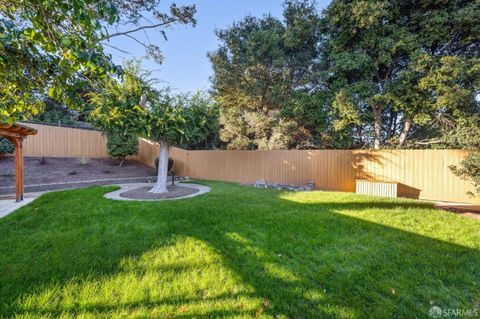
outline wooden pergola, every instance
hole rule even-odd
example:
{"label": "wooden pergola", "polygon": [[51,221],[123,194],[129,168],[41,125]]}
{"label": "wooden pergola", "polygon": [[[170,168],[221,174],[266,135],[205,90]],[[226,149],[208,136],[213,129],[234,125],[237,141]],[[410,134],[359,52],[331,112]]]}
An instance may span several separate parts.
{"label": "wooden pergola", "polygon": [[14,144],[15,148],[15,165],[16,187],[16,201],[19,202],[23,200],[24,196],[24,171],[23,148],[23,140],[29,135],[36,135],[38,130],[22,125],[16,124],[12,124],[0,123],[0,135],[8,139]]}

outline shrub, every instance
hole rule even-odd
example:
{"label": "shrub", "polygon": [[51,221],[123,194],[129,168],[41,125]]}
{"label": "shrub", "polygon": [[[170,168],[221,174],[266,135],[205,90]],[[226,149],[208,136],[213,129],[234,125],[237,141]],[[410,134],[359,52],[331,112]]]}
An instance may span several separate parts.
{"label": "shrub", "polygon": [[[170,172],[172,169],[174,164],[174,160],[172,158],[168,158],[168,171]],[[156,158],[155,163],[155,165],[158,171],[159,159],[160,158]]]}
{"label": "shrub", "polygon": [[0,156],[7,155],[5,154],[10,154],[14,153],[15,149],[14,145],[7,139],[3,137],[0,137]]}
{"label": "shrub", "polygon": [[107,136],[107,147],[109,155],[114,158],[118,159],[121,161],[119,166],[122,167],[124,161],[127,156],[132,156],[138,154],[139,144],[138,139],[136,135],[128,134],[123,134],[119,132],[111,132],[106,134]]}
{"label": "shrub", "polygon": [[[463,179],[471,181],[476,189],[477,195],[480,195],[480,151],[474,151],[467,156],[458,166],[449,166],[452,172]],[[476,195],[470,192],[471,197]]]}

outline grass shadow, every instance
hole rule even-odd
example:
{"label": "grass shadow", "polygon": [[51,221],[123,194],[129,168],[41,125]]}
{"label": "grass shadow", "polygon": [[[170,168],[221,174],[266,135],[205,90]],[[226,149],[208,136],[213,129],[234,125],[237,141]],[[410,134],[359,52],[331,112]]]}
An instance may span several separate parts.
{"label": "grass shadow", "polygon": [[[480,300],[480,252],[480,223],[431,209],[431,204],[405,200],[392,200],[338,193],[289,193],[251,188],[228,183],[207,183],[213,191],[203,196],[183,201],[155,203],[112,202],[103,199],[106,188],[94,188],[49,194],[0,222],[0,285],[1,299],[0,314],[7,316],[14,314],[57,315],[66,312],[77,314],[134,314],[136,310],[151,315],[154,308],[172,318],[252,317],[309,318],[427,317],[431,303],[447,308],[471,308]],[[70,285],[81,285],[75,296],[80,298],[91,281],[98,290],[116,279],[121,283],[109,287],[117,290],[131,282],[130,289],[138,289],[133,300],[106,295],[92,288],[92,296],[102,295],[97,301],[65,308],[57,296],[45,296],[53,301],[50,306],[28,307],[28,297],[46,291],[53,286],[63,288],[57,291],[64,299]],[[161,295],[150,283],[166,284],[167,296]],[[209,291],[210,296],[195,296],[202,290]]]}

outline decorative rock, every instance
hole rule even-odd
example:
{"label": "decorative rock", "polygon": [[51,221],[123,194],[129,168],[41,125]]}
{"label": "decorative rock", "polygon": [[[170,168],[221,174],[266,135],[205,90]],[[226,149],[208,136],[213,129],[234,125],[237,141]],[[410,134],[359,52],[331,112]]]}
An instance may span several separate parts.
{"label": "decorative rock", "polygon": [[[190,179],[190,177],[176,176],[175,177],[175,181],[180,181],[178,182],[185,181],[189,181]],[[172,180],[172,176],[169,175],[167,178],[167,182],[171,182]]]}
{"label": "decorative rock", "polygon": [[269,184],[263,179],[256,181],[253,186],[259,188],[263,188],[280,190],[299,191],[313,191],[314,189],[314,182],[310,179],[307,183],[307,185],[301,186],[297,185],[293,185],[281,184],[277,183]]}
{"label": "decorative rock", "polygon": [[305,190],[309,191],[313,191],[315,188],[315,184],[313,180],[308,180],[307,183],[306,188]]}
{"label": "decorative rock", "polygon": [[268,188],[268,185],[265,179],[261,179],[257,181],[256,181],[254,185],[254,187],[261,188]]}

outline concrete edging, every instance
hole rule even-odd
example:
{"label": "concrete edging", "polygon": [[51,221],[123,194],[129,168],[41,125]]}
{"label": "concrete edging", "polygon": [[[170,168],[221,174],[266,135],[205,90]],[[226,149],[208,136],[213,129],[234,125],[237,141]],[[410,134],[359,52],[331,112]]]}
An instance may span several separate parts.
{"label": "concrete edging", "polygon": [[106,194],[105,193],[104,198],[121,201],[126,201],[149,202],[155,202],[175,200],[179,200],[183,199],[190,198],[202,195],[211,191],[210,187],[202,185],[190,183],[176,183],[176,185],[180,185],[184,187],[196,189],[200,190],[196,193],[180,197],[173,198],[159,199],[134,199],[121,197],[120,194],[137,188],[151,186],[153,187],[154,183],[133,183],[129,184],[124,184],[114,185],[121,187],[120,189]]}

